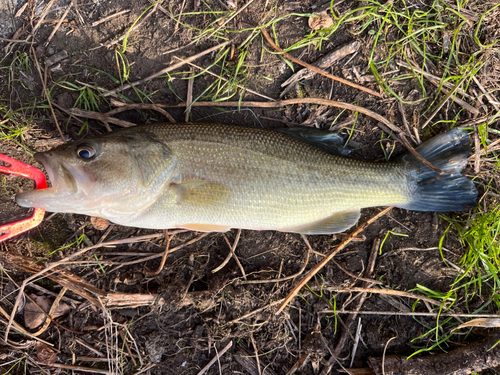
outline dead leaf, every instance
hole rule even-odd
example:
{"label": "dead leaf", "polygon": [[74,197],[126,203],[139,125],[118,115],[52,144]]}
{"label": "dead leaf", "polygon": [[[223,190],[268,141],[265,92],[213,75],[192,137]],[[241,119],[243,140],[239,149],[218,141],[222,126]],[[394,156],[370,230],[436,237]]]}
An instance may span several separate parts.
{"label": "dead leaf", "polygon": [[314,13],[314,15],[308,19],[308,24],[312,31],[320,30],[323,30],[328,28],[334,24],[332,18],[328,15],[326,10],[320,13]]}
{"label": "dead leaf", "polygon": [[453,332],[459,329],[467,327],[475,327],[492,328],[496,328],[500,327],[500,318],[478,318],[462,324],[452,329],[451,332]]}
{"label": "dead leaf", "polygon": [[47,365],[51,365],[55,363],[57,359],[57,354],[47,345],[43,343],[39,342],[37,344],[37,360],[42,364]]}
{"label": "dead leaf", "polygon": [[[41,308],[42,308],[45,313],[49,313],[53,301],[44,296],[30,295],[31,298],[34,302],[30,300],[26,303],[24,310],[24,318],[26,327],[30,329],[34,329],[38,327],[44,323],[46,319],[46,315],[35,305],[35,303]],[[53,315],[53,319],[59,317],[65,314],[70,310],[70,306],[62,302],[60,302],[55,311]]]}
{"label": "dead leaf", "polygon": [[106,230],[109,226],[111,223],[107,219],[96,217],[91,217],[91,223],[95,229],[100,230]]}

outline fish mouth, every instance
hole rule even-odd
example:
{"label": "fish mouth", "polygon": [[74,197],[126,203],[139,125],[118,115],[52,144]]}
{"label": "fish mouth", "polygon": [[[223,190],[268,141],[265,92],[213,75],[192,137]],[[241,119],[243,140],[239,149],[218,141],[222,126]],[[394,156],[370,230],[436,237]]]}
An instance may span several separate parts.
{"label": "fish mouth", "polygon": [[51,186],[45,189],[38,190],[34,190],[16,195],[16,203],[23,207],[32,207],[43,208],[49,211],[65,212],[66,210],[60,205],[76,194],[78,190],[76,181],[65,162],[60,161],[50,152],[44,153],[36,153],[34,157],[38,162],[42,164],[48,175]]}

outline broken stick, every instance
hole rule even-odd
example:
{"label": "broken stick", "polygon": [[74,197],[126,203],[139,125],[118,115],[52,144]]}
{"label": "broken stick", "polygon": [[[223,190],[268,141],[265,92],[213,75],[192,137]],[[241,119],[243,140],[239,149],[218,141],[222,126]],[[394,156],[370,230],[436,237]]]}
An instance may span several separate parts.
{"label": "broken stick", "polygon": [[385,365],[382,367],[382,358],[370,358],[368,361],[370,366],[374,371],[376,375],[410,374],[415,375],[467,375],[473,373],[478,373],[483,370],[496,367],[500,365],[500,345],[494,346],[500,339],[500,333],[496,331],[483,340],[469,345],[460,347],[447,353],[439,354],[431,356],[421,356],[408,359],[404,356],[393,355],[385,357]]}
{"label": "broken stick", "polygon": [[381,94],[375,91],[362,86],[350,81],[333,75],[321,69],[310,64],[306,63],[301,60],[296,58],[285,52],[279,47],[277,46],[267,32],[263,29],[260,30],[266,39],[276,51],[281,52],[282,56],[292,61],[309,69],[314,72],[318,73],[336,81],[340,82],[375,96],[381,98],[383,98]]}
{"label": "broken stick", "polygon": [[[318,68],[325,69],[331,66],[335,62],[347,56],[356,52],[359,48],[360,43],[358,41],[354,41],[335,50],[330,52],[315,62],[314,66],[317,66]],[[304,68],[294,74],[280,86],[285,88],[280,95],[281,99],[294,85],[300,81],[309,79],[313,77],[317,73],[306,68]]]}
{"label": "broken stick", "polygon": [[339,245],[333,250],[322,260],[312,269],[309,272],[293,289],[281,304],[278,309],[276,313],[277,314],[281,312],[302,288],[306,285],[308,281],[328,263],[338,252],[344,248],[350,243],[352,238],[353,238],[363,231],[366,227],[390,211],[394,207],[388,207],[361,225],[352,233]]}

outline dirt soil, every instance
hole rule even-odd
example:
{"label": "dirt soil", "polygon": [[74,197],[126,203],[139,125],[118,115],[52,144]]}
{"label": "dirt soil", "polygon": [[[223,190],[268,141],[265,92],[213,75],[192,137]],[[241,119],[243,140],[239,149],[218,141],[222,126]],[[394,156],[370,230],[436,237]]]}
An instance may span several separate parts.
{"label": "dirt soil", "polygon": [[[230,253],[225,235],[232,245],[238,232],[214,233],[168,256],[162,272],[155,276],[147,276],[159,267],[161,258],[140,262],[144,255],[163,252],[166,242],[165,238],[95,249],[66,269],[104,291],[156,294],[156,302],[150,307],[103,310],[90,306],[75,293],[66,292],[74,307],[39,337],[57,348],[57,363],[110,370],[106,363],[84,360],[73,362],[72,357],[96,357],[96,351],[106,353],[111,345],[123,351],[114,358],[117,373],[133,374],[142,369],[151,374],[196,374],[232,340],[232,346],[206,373],[211,374],[257,374],[256,351],[262,374],[287,374],[305,353],[309,359],[297,374],[317,374],[325,367],[344,330],[347,314],[333,315],[332,302],[340,310],[353,310],[355,293],[338,293],[333,290],[361,286],[362,282],[345,273],[339,266],[359,277],[364,273],[374,240],[383,240],[382,254],[378,257],[372,279],[382,281],[384,288],[411,292],[418,284],[445,294],[458,273],[444,262],[437,248],[448,225],[441,215],[395,209],[364,230],[362,240],[353,242],[313,278],[283,313],[275,314],[277,302],[291,291],[302,276],[278,282],[272,280],[298,273],[304,265],[307,248],[300,235],[242,230],[236,253],[247,277],[246,281],[233,257],[219,272],[213,272]],[[3,52],[9,51],[1,65],[9,67],[19,55],[29,58],[28,69],[0,69],[0,105],[15,112],[15,121],[25,126],[21,136],[0,140],[0,152],[42,169],[28,151],[46,151],[62,141],[44,94],[36,59],[54,104],[54,113],[66,138],[73,140],[106,132],[103,122],[71,117],[65,111],[77,105],[80,91],[70,89],[70,83],[82,88],[84,84],[112,89],[118,86],[104,72],[119,77],[114,46],[104,46],[124,33],[151,3],[147,1],[77,1],[50,42],[45,45],[57,21],[70,3],[57,0],[31,43],[0,42]],[[158,10],[129,36],[126,56],[130,65],[130,81],[136,81],[179,61],[216,45],[212,39],[190,44],[198,31],[176,24],[168,14]],[[77,247],[68,245],[86,236],[80,246],[158,232],[114,225],[104,231],[95,228],[88,217],[47,213],[44,222],[36,229],[1,244],[0,250],[37,258],[57,250],[51,259],[55,262],[76,251]],[[350,331],[354,337],[359,320],[362,328],[352,368],[366,368],[368,357],[381,357],[383,353],[408,355],[435,342],[433,334],[418,338],[436,325],[436,318],[379,314],[358,316]],[[279,128],[284,123],[313,124],[317,106],[305,105],[279,109],[192,108],[191,121],[218,122],[252,127]],[[397,124],[403,123],[396,99],[380,99],[317,75],[286,97],[318,97],[363,105]],[[277,99],[282,89],[280,85],[293,74],[289,66],[262,41],[249,48],[247,88]],[[331,65],[330,73],[356,81],[354,70],[368,76],[366,64],[373,39],[367,32],[357,35],[343,25],[319,51],[312,46],[291,54],[311,63],[327,53],[357,39],[361,43],[358,52]],[[406,150],[382,132],[374,119],[360,114],[349,142],[353,158],[384,162],[384,149],[395,157]],[[176,105],[187,98],[189,69],[184,65],[169,83],[165,75],[137,87],[154,103]],[[14,16],[25,3],[20,0],[15,6],[2,9],[0,37],[24,41],[32,29],[31,20],[36,20],[46,3],[30,1],[21,16]],[[8,222],[29,214],[13,202],[15,193],[32,189],[32,183],[17,177],[1,176],[0,201],[0,222]],[[416,300],[370,293],[360,310],[409,312]],[[280,46],[289,46],[306,36],[308,26],[306,17],[291,17],[275,26]],[[267,1],[256,0],[229,23],[228,29],[242,29],[260,24]],[[11,312],[16,295],[14,283],[20,284],[28,275],[8,267],[8,277],[2,276],[2,307]],[[275,14],[306,13],[324,9],[324,5],[308,0],[296,2],[277,1]],[[435,118],[444,122],[421,135],[424,139],[447,128],[445,119],[457,116],[464,122],[470,119],[470,114],[451,102]],[[131,110],[115,117],[138,124],[167,121],[159,112]],[[464,249],[452,229],[443,241],[445,259],[457,265]],[[311,246],[317,253],[328,254],[345,237],[340,236],[308,236]],[[429,99],[405,106],[406,116],[413,128],[430,105]],[[398,94],[413,101],[423,97],[417,81],[408,80],[397,88]],[[339,122],[353,118],[354,114],[333,108],[315,124],[324,130],[337,115]],[[215,78],[206,74],[194,79],[193,98],[197,98]],[[183,17],[183,22],[201,29],[209,23],[209,16],[192,14]],[[337,359],[346,367],[350,366],[353,340],[349,336]],[[170,249],[195,238],[200,233],[184,232],[173,236]],[[464,340],[458,336],[444,344],[443,351],[476,338],[474,334]],[[168,13],[179,14],[182,1],[162,3]],[[64,50],[68,56],[45,70],[47,60]],[[145,99],[129,88],[122,93],[133,103]],[[45,289],[59,294],[58,283],[44,281],[37,283]],[[215,61],[212,53],[194,62],[205,68]],[[167,110],[179,123],[184,121],[184,109]],[[379,208],[363,210],[361,223],[379,212]],[[200,10],[199,2],[186,1],[184,12]],[[114,107],[101,98],[95,110],[108,111]],[[323,258],[312,253],[305,271],[309,270]],[[237,45],[249,34],[225,34]],[[129,11],[96,26],[92,23],[124,10]],[[224,9],[226,1],[211,1],[214,10]],[[351,131],[351,124],[337,131],[347,139]],[[10,346],[0,350],[6,361],[16,359],[9,356]],[[264,100],[247,91],[243,100]],[[416,311],[429,311],[425,303],[417,302]],[[26,288],[29,295],[45,294],[38,289]],[[342,12],[353,5],[347,1],[337,7]],[[25,350],[26,354],[35,358],[35,345]],[[22,338],[12,333],[11,342],[24,343]],[[15,320],[22,324],[24,317],[21,308]],[[343,371],[335,361],[331,374]],[[361,84],[379,91],[374,82]],[[426,88],[433,93],[437,89],[426,81]],[[22,373],[23,367],[17,366],[12,373]],[[474,175],[470,165],[464,174]],[[132,260],[139,261],[131,265],[121,265]],[[242,315],[262,309],[246,318]]]}

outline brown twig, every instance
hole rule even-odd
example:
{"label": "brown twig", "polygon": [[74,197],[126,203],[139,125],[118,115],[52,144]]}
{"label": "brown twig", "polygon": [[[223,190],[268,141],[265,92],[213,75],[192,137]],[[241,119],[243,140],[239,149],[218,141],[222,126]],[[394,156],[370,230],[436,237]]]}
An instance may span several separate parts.
{"label": "brown twig", "polygon": [[181,67],[187,63],[195,60],[201,57],[219,49],[225,46],[231,42],[227,41],[220,44],[210,48],[204,51],[189,57],[182,61],[165,68],[143,79],[141,79],[130,84],[126,84],[119,87],[115,89],[103,94],[104,97],[110,96],[130,88],[146,82],[178,68]]}
{"label": "brown twig", "polygon": [[500,115],[500,111],[499,111],[492,114],[494,115],[488,116],[484,116],[480,118],[470,121],[464,124],[461,124],[460,127],[470,127],[476,125],[486,124],[491,125],[499,119],[497,119]]}
{"label": "brown twig", "polygon": [[384,347],[382,359],[382,362],[381,366],[383,375],[387,375],[385,373],[385,361],[386,351],[388,346],[391,341],[397,338],[397,336],[393,336],[387,341]]}
{"label": "brown twig", "polygon": [[63,287],[54,301],[46,317],[45,321],[43,325],[37,332],[33,333],[34,336],[40,336],[49,326],[53,319],[54,314],[62,298],[68,289],[65,287]]}
{"label": "brown twig", "polygon": [[[65,260],[71,257],[71,255],[61,261],[53,263],[44,268],[41,264],[32,262],[34,259],[10,253],[0,253],[0,261],[10,265],[10,266],[27,272],[34,273],[34,275],[23,281],[19,290],[20,295],[24,292],[25,286],[36,278],[40,276],[46,277],[84,298],[95,306],[100,307],[120,307],[143,306],[149,306],[154,302],[155,296],[148,294],[109,293],[108,293],[96,287],[82,278],[73,274],[58,265],[65,264]],[[14,311],[16,311],[19,304],[14,306]],[[53,272],[47,274],[50,269]],[[83,254],[82,251],[75,253]],[[90,248],[82,249],[86,251]]]}
{"label": "brown twig", "polygon": [[[323,375],[323,371],[326,375],[336,362],[335,359],[339,357],[347,341],[351,327],[356,319],[357,315],[353,314],[348,316],[345,325],[345,329],[336,344],[332,355],[333,357],[329,360],[327,365],[322,372]],[[374,238],[372,246],[368,260],[368,264],[364,273],[365,278],[372,278],[376,260],[380,244],[380,239],[377,237]],[[359,295],[359,299],[355,308],[355,312],[361,310],[361,307],[365,301],[368,293],[362,293]],[[363,288],[368,288],[374,284],[368,281],[364,281],[362,285]]]}
{"label": "brown twig", "polygon": [[45,46],[49,46],[48,45],[61,25],[65,19],[71,8],[73,4],[71,1],[67,6],[67,7],[64,13],[59,20],[57,24],[48,38],[45,44]]}
{"label": "brown twig", "polygon": [[[55,293],[45,288],[44,288],[37,284],[31,284],[29,287],[34,289],[44,294],[56,297],[58,296],[58,293]],[[81,302],[74,299],[69,298],[63,295],[62,300],[64,301],[71,305],[72,308],[76,308]]]}
{"label": "brown twig", "polygon": [[158,365],[158,363],[155,363],[151,364],[144,368],[134,373],[133,375],[139,375],[145,372],[150,370]]}
{"label": "brown twig", "polygon": [[383,285],[384,283],[380,281],[364,277],[361,277],[354,274],[350,272],[344,268],[337,262],[333,259],[331,261],[339,268],[345,273],[355,279],[358,280],[364,281],[372,284],[376,284]]}
{"label": "brown twig", "polygon": [[39,76],[43,86],[43,90],[51,111],[51,113],[56,124],[56,126],[59,132],[64,143],[66,143],[66,140],[63,134],[60,126],[54,111],[49,94],[48,93],[45,81],[42,74],[38,60],[36,56],[36,53],[33,47],[33,45],[30,46],[31,50]]}
{"label": "brown twig", "polygon": [[119,331],[120,337],[122,338],[122,342],[125,344],[125,348],[127,351],[128,355],[132,360],[135,368],[138,364],[137,363],[134,356],[133,355],[126,339],[126,336],[123,329]]}
{"label": "brown twig", "polygon": [[106,22],[114,18],[127,13],[130,12],[130,9],[126,9],[126,10],[121,11],[108,16],[101,19],[92,23],[91,26],[93,27],[97,26],[102,23]]}
{"label": "brown twig", "polygon": [[181,6],[180,11],[177,17],[178,17],[177,20],[176,24],[174,28],[174,34],[177,33],[180,24],[181,19],[184,9],[186,2],[186,0],[183,0]]}
{"label": "brown twig", "polygon": [[[34,264],[31,259],[20,256],[15,256],[9,253],[0,253],[0,257],[3,262],[10,263],[15,266],[19,266],[23,265],[23,269],[29,272],[34,272],[34,275],[23,281],[19,289],[19,292],[14,304],[13,310],[13,314],[11,314],[5,331],[5,337],[4,341],[7,341],[8,335],[11,327],[14,321],[15,312],[19,307],[26,285],[36,279],[41,277],[49,271],[56,268],[60,265],[65,263],[74,258],[79,256],[92,249],[98,248],[107,244],[100,243],[80,250],[68,256],[60,261],[49,264],[48,266],[44,268],[38,264]],[[74,278],[81,279],[61,269],[59,271],[63,276],[67,274],[71,275],[68,280],[68,276],[62,279],[68,281],[63,286],[67,286],[70,290],[75,291],[74,288],[79,284],[74,282]],[[87,290],[80,290],[79,288],[80,295],[89,300],[93,300],[96,305],[100,307],[101,306]],[[111,241],[107,243],[108,244],[128,243],[132,242],[131,239],[122,239],[124,240]],[[91,290],[95,293],[103,292],[89,284]],[[155,234],[153,235],[140,236],[150,238],[157,237],[162,235]],[[45,276],[50,278],[55,277],[53,272]],[[81,278],[83,284],[88,284],[84,279]],[[57,282],[61,283],[61,279],[57,279]]]}
{"label": "brown twig", "polygon": [[[456,85],[453,89],[448,92],[448,93],[441,102],[424,123],[421,127],[421,129],[423,129],[432,121],[435,116],[441,109],[448,100],[451,97],[455,94],[457,90],[467,78],[467,76],[464,76]],[[478,112],[477,109],[475,109],[477,113],[475,114],[479,114],[479,110]]]}
{"label": "brown twig", "polygon": [[406,116],[404,110],[403,104],[402,102],[398,100],[398,108],[400,112],[403,124],[406,130],[406,134],[412,139],[415,144],[416,142],[416,141],[413,136],[410,129],[409,124],[406,118]]}
{"label": "brown twig", "polygon": [[161,261],[160,265],[156,271],[150,272],[146,272],[147,276],[151,277],[156,276],[163,270],[165,263],[169,253],[170,242],[174,235],[169,237],[168,230],[165,230],[164,232],[167,244],[166,242],[165,250],[163,253],[162,261]]}
{"label": "brown twig", "polygon": [[[246,9],[246,8],[252,4],[254,0],[250,0],[238,10],[229,17],[216,29],[209,35],[204,39],[209,39],[214,35],[233,19],[240,13]],[[197,40],[196,39],[191,42],[192,43],[197,42]]]}
{"label": "brown twig", "polygon": [[191,104],[193,100],[193,88],[195,76],[192,67],[190,71],[191,73],[191,77],[188,81],[188,86],[186,100],[186,101],[185,122],[189,122],[189,120],[191,112]]}
{"label": "brown twig", "polygon": [[409,358],[399,355],[391,355],[380,358],[372,357],[367,360],[375,375],[403,374],[424,375],[468,375],[472,373],[480,373],[487,369],[495,368],[500,365],[500,346],[497,345],[500,338],[499,332],[492,332],[482,340],[465,345],[461,344],[455,349],[429,356],[422,356]]}
{"label": "brown twig", "polygon": [[[441,82],[441,85],[449,89],[453,89],[454,85],[451,83],[447,81],[443,81],[442,77],[439,77],[432,74],[424,71],[416,66],[410,65],[405,62],[401,61],[397,61],[397,65],[401,66],[405,68],[413,71],[429,79],[432,83]],[[468,94],[463,90],[460,88],[458,88],[457,91],[459,94],[464,96],[468,98],[469,99],[475,99],[474,97]]]}
{"label": "brown twig", "polygon": [[219,361],[219,358],[223,356],[232,346],[233,345],[233,341],[231,340],[221,351],[217,353],[215,357],[203,368],[196,374],[198,375],[202,375],[209,370],[209,369],[215,362]]}
{"label": "brown twig", "polygon": [[[119,263],[119,267],[141,263],[151,260],[159,258],[164,256],[164,251],[157,253],[153,253],[152,255],[146,256],[140,259],[136,260]],[[169,255],[176,251],[181,249],[200,240],[212,232],[205,232],[199,236],[189,241],[171,249],[169,249]],[[86,261],[74,262],[81,265],[97,264],[106,265],[113,265],[117,263],[113,261],[100,260],[98,261]],[[123,244],[124,243],[131,243],[135,241],[133,240],[124,239],[122,240],[112,241],[100,244],[93,246],[102,247],[107,246],[118,243],[118,241]],[[164,234],[154,234],[150,235],[140,236],[146,239],[160,237]],[[120,255],[143,255],[143,253],[117,253]],[[72,262],[67,262],[64,264],[72,264]],[[110,272],[116,270],[116,268],[109,271]],[[138,237],[134,237],[137,239]]]}
{"label": "brown twig", "polygon": [[430,298],[424,296],[397,290],[358,287],[345,288],[333,286],[324,286],[323,290],[335,291],[338,293],[348,293],[357,292],[378,294],[395,295],[393,296],[405,297],[415,299],[419,299],[425,301],[434,305],[440,306],[441,304],[440,302]]}
{"label": "brown twig", "polygon": [[49,364],[46,366],[51,367],[63,369],[74,371],[79,371],[108,375],[116,375],[116,373],[112,371],[98,369],[96,368],[84,367],[82,366],[68,365],[56,363],[52,363],[54,364]]}
{"label": "brown twig", "polygon": [[[243,345],[238,345],[238,351],[233,355],[232,359],[236,361],[244,370],[241,374],[252,375],[259,375],[258,365],[255,359],[255,356],[250,353],[246,349]],[[277,375],[269,366],[264,363],[262,358],[259,358],[259,363],[262,370],[262,375]],[[233,371],[232,373],[237,374],[237,371]],[[228,371],[225,372],[228,373]]]}
{"label": "brown twig", "polygon": [[275,50],[279,52],[285,57],[290,60],[315,72],[327,77],[331,79],[345,84],[380,98],[382,98],[381,94],[373,90],[369,89],[365,87],[344,79],[333,75],[317,67],[310,64],[304,62],[296,58],[285,52],[279,47],[276,45],[270,36],[264,29],[260,29],[262,33],[268,42]]}
{"label": "brown twig", "polygon": [[276,305],[284,301],[284,299],[279,299],[281,300],[274,301],[262,307],[247,313],[239,317],[228,322],[228,324],[232,324],[252,316],[267,309]]}
{"label": "brown twig", "polygon": [[84,110],[77,108],[73,108],[69,111],[72,116],[89,118],[94,119],[100,121],[104,123],[112,123],[119,126],[124,127],[133,127],[137,125],[128,121],[117,119],[108,115],[107,113],[102,113],[91,111]]}
{"label": "brown twig", "polygon": [[[201,234],[197,237],[193,239],[175,247],[169,250],[169,254],[173,254],[172,253],[181,249],[198,241],[210,234],[212,234],[210,232],[206,232]],[[161,252],[161,253],[142,258],[138,260],[126,262],[121,263],[122,266],[135,264],[144,262],[161,257],[163,257],[164,252]]]}
{"label": "brown twig", "polygon": [[[83,117],[95,119],[104,123],[108,131],[112,131],[109,127],[108,123],[112,123],[124,127],[131,127],[138,126],[134,123],[123,120],[117,119],[111,116],[118,113],[130,110],[134,110],[147,109],[154,110],[160,113],[166,117],[171,123],[176,123],[175,119],[166,111],[162,108],[155,104],[139,104],[127,104],[122,107],[115,109],[105,113],[101,113],[92,111],[83,110],[76,108],[72,108],[69,112],[69,114],[78,117]],[[117,103],[115,100],[113,103]]]}
{"label": "brown twig", "polygon": [[105,357],[105,355],[97,349],[95,348],[91,345],[87,343],[83,340],[79,338],[75,338],[75,342],[76,342],[92,352],[100,357]]}
{"label": "brown twig", "polygon": [[143,25],[156,11],[157,9],[157,2],[153,7],[149,13],[144,16],[130,29],[128,29],[126,33],[125,33],[117,39],[114,40],[110,42],[105,45],[106,48],[109,48],[114,45],[125,39],[125,38],[131,34],[131,32]]}
{"label": "brown twig", "polygon": [[292,290],[281,304],[278,309],[276,313],[277,314],[281,312],[295,296],[315,274],[321,270],[338,252],[344,248],[350,243],[352,238],[356,236],[360,233],[369,225],[377,220],[384,215],[390,211],[394,207],[388,207],[380,212],[369,220],[362,224],[341,243],[313,268],[309,272]]}
{"label": "brown twig", "polygon": [[322,310],[317,313],[322,314],[352,314],[375,315],[384,315],[407,316],[420,316],[437,318],[438,317],[470,318],[500,318],[500,314],[478,314],[456,313],[424,312],[416,312],[410,311],[406,312],[398,311],[366,311],[345,310],[339,309],[337,310]]}
{"label": "brown twig", "polygon": [[[484,149],[484,148],[480,150],[480,156],[483,156],[491,152],[496,151],[499,149],[500,149],[500,144],[499,146],[500,140],[500,138],[496,140],[487,145],[487,149]],[[469,157],[469,161],[470,160],[476,156],[472,155]]]}
{"label": "brown twig", "polygon": [[[314,65],[321,69],[325,69],[331,66],[335,62],[343,58],[348,55],[355,53],[359,48],[361,42],[354,41],[330,52],[316,61],[315,61]],[[280,95],[280,99],[289,91],[300,81],[313,78],[316,73],[306,68],[304,68],[295,73],[283,83],[281,85],[284,89]],[[332,82],[332,89],[333,87],[333,80]]]}
{"label": "brown twig", "polygon": [[[351,314],[353,315],[349,315],[346,321],[344,330],[337,343],[330,359],[327,364],[322,371],[320,375],[328,374],[340,355],[345,345],[347,340],[350,335],[350,329],[354,322],[357,316],[356,314]],[[378,252],[380,243],[380,238],[375,238],[372,246],[369,258],[367,267],[364,274],[366,280],[373,277],[373,273]],[[367,297],[367,293],[361,293],[355,309],[359,311]],[[368,288],[374,284],[370,281],[364,281],[361,287]]]}
{"label": "brown twig", "polygon": [[262,375],[262,371],[261,369],[259,357],[258,353],[258,349],[252,332],[250,332],[250,336],[253,348],[257,366],[258,374],[258,375]]}
{"label": "brown twig", "polygon": [[[299,99],[279,100],[272,102],[237,101],[233,102],[198,102],[192,103],[191,107],[245,107],[268,108],[279,108],[287,105],[302,104],[317,104],[346,109],[356,112],[360,112],[377,120],[395,133],[397,133],[392,135],[405,146],[409,152],[417,158],[417,159],[440,175],[444,174],[444,172],[424,158],[413,148],[406,139],[401,129],[387,120],[386,118],[372,111],[365,108],[348,103],[340,102],[326,99],[316,98],[297,98]],[[168,108],[186,107],[185,103],[172,106],[164,106]],[[382,127],[381,123],[376,125]]]}
{"label": "brown twig", "polygon": [[486,90],[476,77],[477,76],[473,76],[472,78],[476,84],[483,93],[488,100],[491,105],[498,111],[500,111],[500,108],[498,104],[498,100],[491,94]]}
{"label": "brown twig", "polygon": [[50,8],[51,9],[55,2],[55,0],[51,0],[45,7],[37,23],[33,28],[33,29],[31,33],[31,37],[35,37],[34,36],[37,30],[43,23],[43,21],[49,12]]}
{"label": "brown twig", "polygon": [[[158,4],[158,9],[173,20],[176,21],[175,17],[166,9],[160,4]],[[156,2],[153,0],[149,0],[149,3],[153,4]]]}
{"label": "brown twig", "polygon": [[474,128],[474,170],[475,174],[479,174],[480,170],[480,157],[481,149],[480,151],[481,146],[480,141],[479,130],[477,125],[475,125]]}
{"label": "brown twig", "polygon": [[12,39],[4,38],[0,38],[0,41],[3,41],[13,43],[19,43],[34,44],[35,42],[28,41],[26,40]]}
{"label": "brown twig", "polygon": [[301,235],[307,247],[307,251],[305,260],[304,261],[303,265],[300,270],[296,273],[292,275],[285,277],[276,279],[256,280],[248,280],[240,282],[240,285],[251,284],[275,283],[277,283],[288,280],[293,279],[302,274],[307,266],[309,261],[310,255],[313,251],[313,250],[305,235]]}
{"label": "brown twig", "polygon": [[241,229],[238,230],[238,231],[235,239],[233,245],[230,244],[225,234],[223,234],[223,236],[225,240],[228,245],[230,250],[227,257],[225,259],[219,266],[212,270],[212,273],[215,273],[221,270],[229,261],[233,256],[241,235]]}
{"label": "brown twig", "polygon": [[171,123],[176,123],[176,120],[166,111],[161,106],[157,104],[137,103],[126,104],[112,99],[111,104],[116,107],[118,107],[104,114],[110,116],[124,111],[133,110],[153,110],[158,112],[165,116]]}
{"label": "brown twig", "polygon": [[[13,321],[11,326],[13,327],[11,328],[29,337],[44,343],[50,346],[54,346],[54,344],[50,343],[35,336],[30,333],[23,327],[18,323],[15,321]],[[11,316],[16,314],[14,312],[9,315],[0,305],[0,314],[2,314],[6,319],[10,319]],[[0,320],[1,324],[6,322],[1,319]],[[8,341],[3,340],[7,343]]]}

